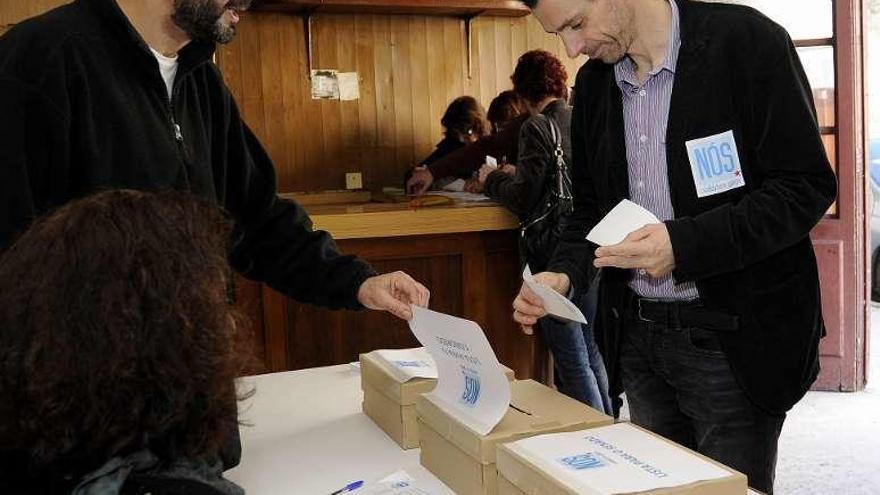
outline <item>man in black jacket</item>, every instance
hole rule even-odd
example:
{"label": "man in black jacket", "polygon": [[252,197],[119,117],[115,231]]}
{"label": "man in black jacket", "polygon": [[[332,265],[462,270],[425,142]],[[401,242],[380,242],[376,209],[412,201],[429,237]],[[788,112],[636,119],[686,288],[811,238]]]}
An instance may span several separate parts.
{"label": "man in black jacket", "polygon": [[[808,82],[786,30],[751,8],[681,0],[531,0],[526,2],[547,31],[559,34],[572,57],[584,53],[592,58],[577,75],[572,123],[575,214],[547,272],[535,276],[562,293],[584,290],[595,267],[604,268],[598,329],[613,380],[626,391],[633,421],[748,474],[750,486],[772,493],[778,439],[786,411],[803,396],[818,374],[818,341],[824,335],[817,265],[808,234],[834,201],[837,184],[822,146]],[[585,242],[585,234],[623,198],[629,198],[654,212],[663,223],[642,227],[617,245],[596,249]],[[524,287],[514,304],[516,320],[528,327],[545,313],[539,299]]]}
{"label": "man in black jacket", "polygon": [[387,310],[402,318],[410,317],[409,302],[427,305],[428,291],[404,273],[377,275],[367,263],[352,256],[342,256],[328,233],[313,231],[309,217],[299,205],[276,197],[275,171],[269,157],[244,122],[212,59],[216,42],[227,43],[234,35],[239,11],[247,8],[250,0],[80,0],[19,24],[0,39],[0,183],[0,251],[37,216],[76,197],[109,188],[185,190],[215,201],[233,215],[241,235],[231,255],[232,265],[243,275],[266,283],[300,301],[336,308]]}

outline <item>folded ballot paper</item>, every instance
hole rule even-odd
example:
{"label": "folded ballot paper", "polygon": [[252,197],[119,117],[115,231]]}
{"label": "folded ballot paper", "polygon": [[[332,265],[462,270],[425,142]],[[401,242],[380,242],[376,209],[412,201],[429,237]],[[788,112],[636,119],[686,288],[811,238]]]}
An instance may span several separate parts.
{"label": "folded ballot paper", "polygon": [[651,212],[639,205],[624,198],[620,203],[611,210],[587,235],[586,239],[600,246],[608,246],[615,245],[623,241],[628,234],[646,225],[660,223],[662,222]]}
{"label": "folded ballot paper", "polygon": [[364,488],[355,492],[358,495],[432,495],[430,491],[421,486],[420,482],[409,475],[406,471],[400,470],[373,484],[365,486]]}
{"label": "folded ballot paper", "polygon": [[460,419],[463,424],[483,436],[495,427],[507,411],[510,401],[510,388],[504,371],[480,326],[475,322],[413,306],[413,317],[409,324],[413,333],[433,357],[437,365],[438,377],[436,389],[426,395],[450,414]]}
{"label": "folded ballot paper", "polygon": [[500,446],[497,456],[498,473],[505,488],[500,491],[505,494],[576,494],[599,495],[646,494],[686,494],[745,495],[747,491],[747,481],[744,475],[631,424],[621,423],[615,425],[582,431],[536,436]]}
{"label": "folded ballot paper", "polygon": [[549,315],[566,320],[574,321],[585,324],[587,323],[586,318],[576,305],[567,298],[548,286],[540,283],[536,281],[528,265],[526,265],[523,274],[524,283],[543,301],[545,309]]}

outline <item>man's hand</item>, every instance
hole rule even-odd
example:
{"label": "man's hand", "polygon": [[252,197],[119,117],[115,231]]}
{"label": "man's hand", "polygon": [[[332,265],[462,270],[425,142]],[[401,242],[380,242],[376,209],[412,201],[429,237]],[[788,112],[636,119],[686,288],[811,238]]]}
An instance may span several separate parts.
{"label": "man's hand", "polygon": [[405,273],[399,271],[372,277],[363,282],[358,291],[357,298],[362,305],[369,309],[387,311],[400,318],[409,321],[412,317],[411,304],[426,308],[429,301],[430,293],[428,289]]}
{"label": "man's hand", "polygon": [[666,225],[662,223],[647,225],[631,233],[620,243],[616,245],[598,248],[595,253],[594,267],[613,267],[625,269],[637,269],[642,270],[655,279],[668,275],[675,267],[674,254]]}
{"label": "man's hand", "polygon": [[[513,304],[514,313],[513,317],[516,322],[520,324],[523,332],[528,335],[532,334],[534,324],[542,317],[547,314],[542,301],[524,282],[520,291]],[[543,272],[538,274],[534,275],[535,280],[540,283],[548,286],[559,293],[565,295],[570,291],[570,279],[565,273]]]}
{"label": "man's hand", "polygon": [[484,185],[486,181],[488,176],[493,172],[499,169],[491,166],[487,164],[483,164],[481,168],[479,169],[478,174],[478,178],[480,185]]}
{"label": "man's hand", "polygon": [[484,188],[482,183],[476,178],[466,179],[464,187],[464,191],[470,193],[482,193]]}
{"label": "man's hand", "polygon": [[505,164],[501,167],[500,171],[510,176],[515,176],[516,172],[516,166],[511,164]]}
{"label": "man's hand", "polygon": [[421,195],[433,184],[434,180],[433,174],[431,172],[426,166],[420,166],[413,169],[412,175],[406,185],[407,193],[414,195]]}

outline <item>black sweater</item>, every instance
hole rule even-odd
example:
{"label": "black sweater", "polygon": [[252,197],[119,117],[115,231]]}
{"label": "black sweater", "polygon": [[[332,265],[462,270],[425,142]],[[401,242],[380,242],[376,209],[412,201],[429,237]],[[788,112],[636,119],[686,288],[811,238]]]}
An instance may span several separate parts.
{"label": "black sweater", "polygon": [[179,68],[170,100],[156,60],[114,0],[79,0],[22,23],[0,38],[0,229],[0,250],[9,245],[34,218],[77,197],[105,189],[124,188],[144,190],[178,189],[208,198],[230,211],[241,234],[230,257],[234,268],[247,277],[264,282],[298,300],[334,308],[359,308],[355,293],[363,281],[374,273],[363,260],[341,255],[329,234],[314,231],[306,212],[295,203],[277,198],[274,167],[263,148],[241,119],[239,111],[212,60],[214,44],[191,42],[179,53]]}

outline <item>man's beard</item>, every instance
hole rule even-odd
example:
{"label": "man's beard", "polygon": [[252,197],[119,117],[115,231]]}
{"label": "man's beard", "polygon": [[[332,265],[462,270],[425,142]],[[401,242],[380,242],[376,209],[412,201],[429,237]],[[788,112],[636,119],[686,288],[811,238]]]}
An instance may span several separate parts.
{"label": "man's beard", "polygon": [[171,17],[173,22],[185,32],[192,40],[211,41],[223,44],[229,43],[235,37],[235,25],[223,23],[222,17],[229,8],[240,11],[245,10],[250,6],[251,0],[231,0],[222,6],[218,6],[214,0],[174,0],[174,9]]}

